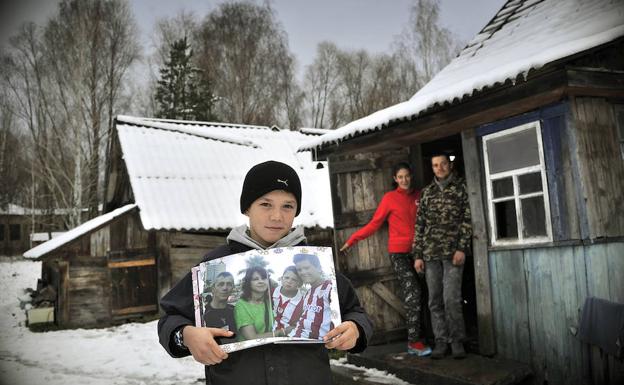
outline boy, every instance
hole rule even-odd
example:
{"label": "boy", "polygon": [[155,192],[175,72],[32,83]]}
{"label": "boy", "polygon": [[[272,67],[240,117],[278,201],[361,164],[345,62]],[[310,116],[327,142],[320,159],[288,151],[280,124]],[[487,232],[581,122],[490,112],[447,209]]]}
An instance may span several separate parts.
{"label": "boy", "polygon": [[327,333],[331,327],[331,319],[330,296],[332,288],[332,281],[324,279],[320,261],[316,255],[308,254],[296,254],[293,259],[299,275],[304,283],[310,284],[310,289],[306,294],[303,300],[303,313],[295,329],[291,332],[290,336],[317,339]]}
{"label": "boy", "polygon": [[[190,272],[161,299],[161,306],[165,314],[159,321],[158,330],[161,344],[172,357],[193,356],[196,361],[205,364],[206,383],[215,385],[236,384],[331,384],[331,376],[326,348],[360,352],[364,349],[372,334],[372,323],[360,305],[355,291],[348,280],[339,273],[336,278],[343,322],[324,336],[325,346],[318,344],[270,344],[235,352],[228,356],[217,344],[215,337],[232,337],[234,333],[222,329],[194,327],[194,313]],[[261,250],[269,248],[306,245],[302,227],[291,230],[293,219],[301,212],[301,186],[297,173],[289,166],[280,162],[268,161],[252,167],[245,177],[240,199],[240,211],[249,218],[249,226],[235,227],[228,236],[226,245],[216,248],[204,257],[204,261],[256,249]]]}

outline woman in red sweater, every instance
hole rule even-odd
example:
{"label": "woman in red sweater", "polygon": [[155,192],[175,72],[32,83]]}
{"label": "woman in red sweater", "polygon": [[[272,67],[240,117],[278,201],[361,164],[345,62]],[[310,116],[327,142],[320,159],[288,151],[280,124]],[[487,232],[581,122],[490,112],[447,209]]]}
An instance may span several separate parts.
{"label": "woman in red sweater", "polygon": [[393,179],[397,188],[388,192],[384,195],[371,221],[352,235],[341,248],[340,251],[345,251],[359,241],[367,238],[380,228],[387,219],[389,226],[388,249],[393,267],[397,275],[402,290],[407,318],[406,322],[408,331],[408,353],[420,356],[425,356],[431,354],[431,349],[420,341],[421,324],[420,320],[421,306],[421,294],[420,285],[414,269],[411,253],[414,236],[416,218],[420,196],[420,191],[411,187],[411,168],[408,163],[402,162],[393,167]]}

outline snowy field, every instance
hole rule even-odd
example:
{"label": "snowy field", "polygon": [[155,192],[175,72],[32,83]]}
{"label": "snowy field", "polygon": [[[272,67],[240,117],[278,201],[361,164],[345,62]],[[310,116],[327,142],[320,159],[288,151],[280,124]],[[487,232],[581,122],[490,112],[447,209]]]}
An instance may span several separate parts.
{"label": "snowy field", "polygon": [[158,343],[155,321],[144,324],[134,323],[112,328],[83,330],[85,329],[34,333],[25,326],[25,311],[20,308],[20,300],[30,299],[24,290],[28,287],[35,288],[40,272],[40,262],[1,259],[0,265],[0,384],[5,385],[79,385],[92,384],[96,385],[181,384],[198,384],[204,381],[203,367],[190,358],[171,359]]}
{"label": "snowy field", "polygon": [[[25,288],[35,288],[40,274],[40,262],[0,258],[0,385],[142,385],[204,384],[204,368],[191,358],[171,359],[157,342],[157,321],[146,323],[132,323],[105,329],[81,329],[33,333],[25,325],[26,318],[25,311],[20,308],[20,301],[28,301],[31,297],[25,292]],[[342,359],[331,363],[361,370],[361,377],[382,384],[408,384],[385,372],[360,368],[348,364]]]}

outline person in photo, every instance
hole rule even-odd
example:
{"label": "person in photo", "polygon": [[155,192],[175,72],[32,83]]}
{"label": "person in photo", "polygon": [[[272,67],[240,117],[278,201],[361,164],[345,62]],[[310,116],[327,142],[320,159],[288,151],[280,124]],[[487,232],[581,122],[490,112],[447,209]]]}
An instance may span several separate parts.
{"label": "person in photo", "polygon": [[[234,278],[232,274],[228,272],[221,272],[215,278],[215,280],[211,287],[211,295],[206,302],[204,316],[203,314],[204,324],[207,327],[218,328],[223,330],[236,332],[237,329],[234,314],[234,306],[227,302],[234,289]],[[225,343],[234,342],[234,338],[221,337],[220,343]]]}
{"label": "person in photo", "polygon": [[316,339],[322,338],[331,328],[331,299],[332,281],[324,277],[321,265],[317,256],[312,254],[296,254],[293,258],[297,271],[303,282],[310,285],[310,287],[303,299],[303,312],[296,326],[289,334],[292,337]]}
{"label": "person in photo", "polygon": [[295,266],[291,265],[285,269],[281,279],[281,283],[273,290],[272,299],[274,314],[274,321],[273,330],[282,332],[279,334],[287,335],[293,329],[300,317],[303,311],[303,307],[301,287],[303,283],[298,274]]}
{"label": "person in photo", "polygon": [[266,337],[272,337],[273,312],[271,310],[269,292],[269,281],[267,272],[263,267],[256,266],[247,269],[242,285],[242,294],[240,299],[236,302],[235,309],[235,318],[239,333],[238,341],[248,340]]}
{"label": "person in photo", "polygon": [[[195,360],[205,365],[206,383],[211,385],[270,384],[282,385],[293,384],[324,385],[332,383],[332,377],[327,349],[336,349],[356,353],[364,350],[371,338],[373,328],[371,320],[365,312],[350,281],[341,274],[335,275],[342,321],[323,336],[324,344],[268,344],[234,352],[227,355],[214,339],[220,337],[232,337],[235,333],[218,328],[196,327],[191,273],[189,273],[162,298],[160,304],[164,314],[158,322],[159,341],[168,354],[175,358],[192,355]],[[268,161],[256,165],[249,170],[244,180],[240,198],[240,212],[247,216],[249,224],[233,228],[228,236],[226,244],[210,251],[202,261],[207,261],[252,250],[264,250],[274,248],[306,245],[306,239],[302,227],[292,227],[294,219],[301,211],[301,183],[295,169],[283,163],[274,161]]]}

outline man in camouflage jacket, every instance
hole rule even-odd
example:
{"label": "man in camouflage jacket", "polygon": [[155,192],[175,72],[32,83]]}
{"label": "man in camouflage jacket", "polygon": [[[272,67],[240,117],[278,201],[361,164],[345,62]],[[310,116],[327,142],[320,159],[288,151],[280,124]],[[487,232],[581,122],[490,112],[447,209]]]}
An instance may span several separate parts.
{"label": "man in camouflage jacket", "polygon": [[452,172],[452,166],[447,154],[432,156],[432,166],[435,178],[421,193],[420,207],[417,217],[413,252],[415,260],[414,267],[419,273],[424,271],[429,292],[429,303],[435,340],[435,347],[431,357],[438,360],[446,355],[450,342],[453,358],[464,358],[466,354],[462,342],[465,337],[465,329],[461,303],[462,299],[461,292],[463,267],[465,260],[465,253],[470,249],[472,233],[470,209],[464,180]]}

